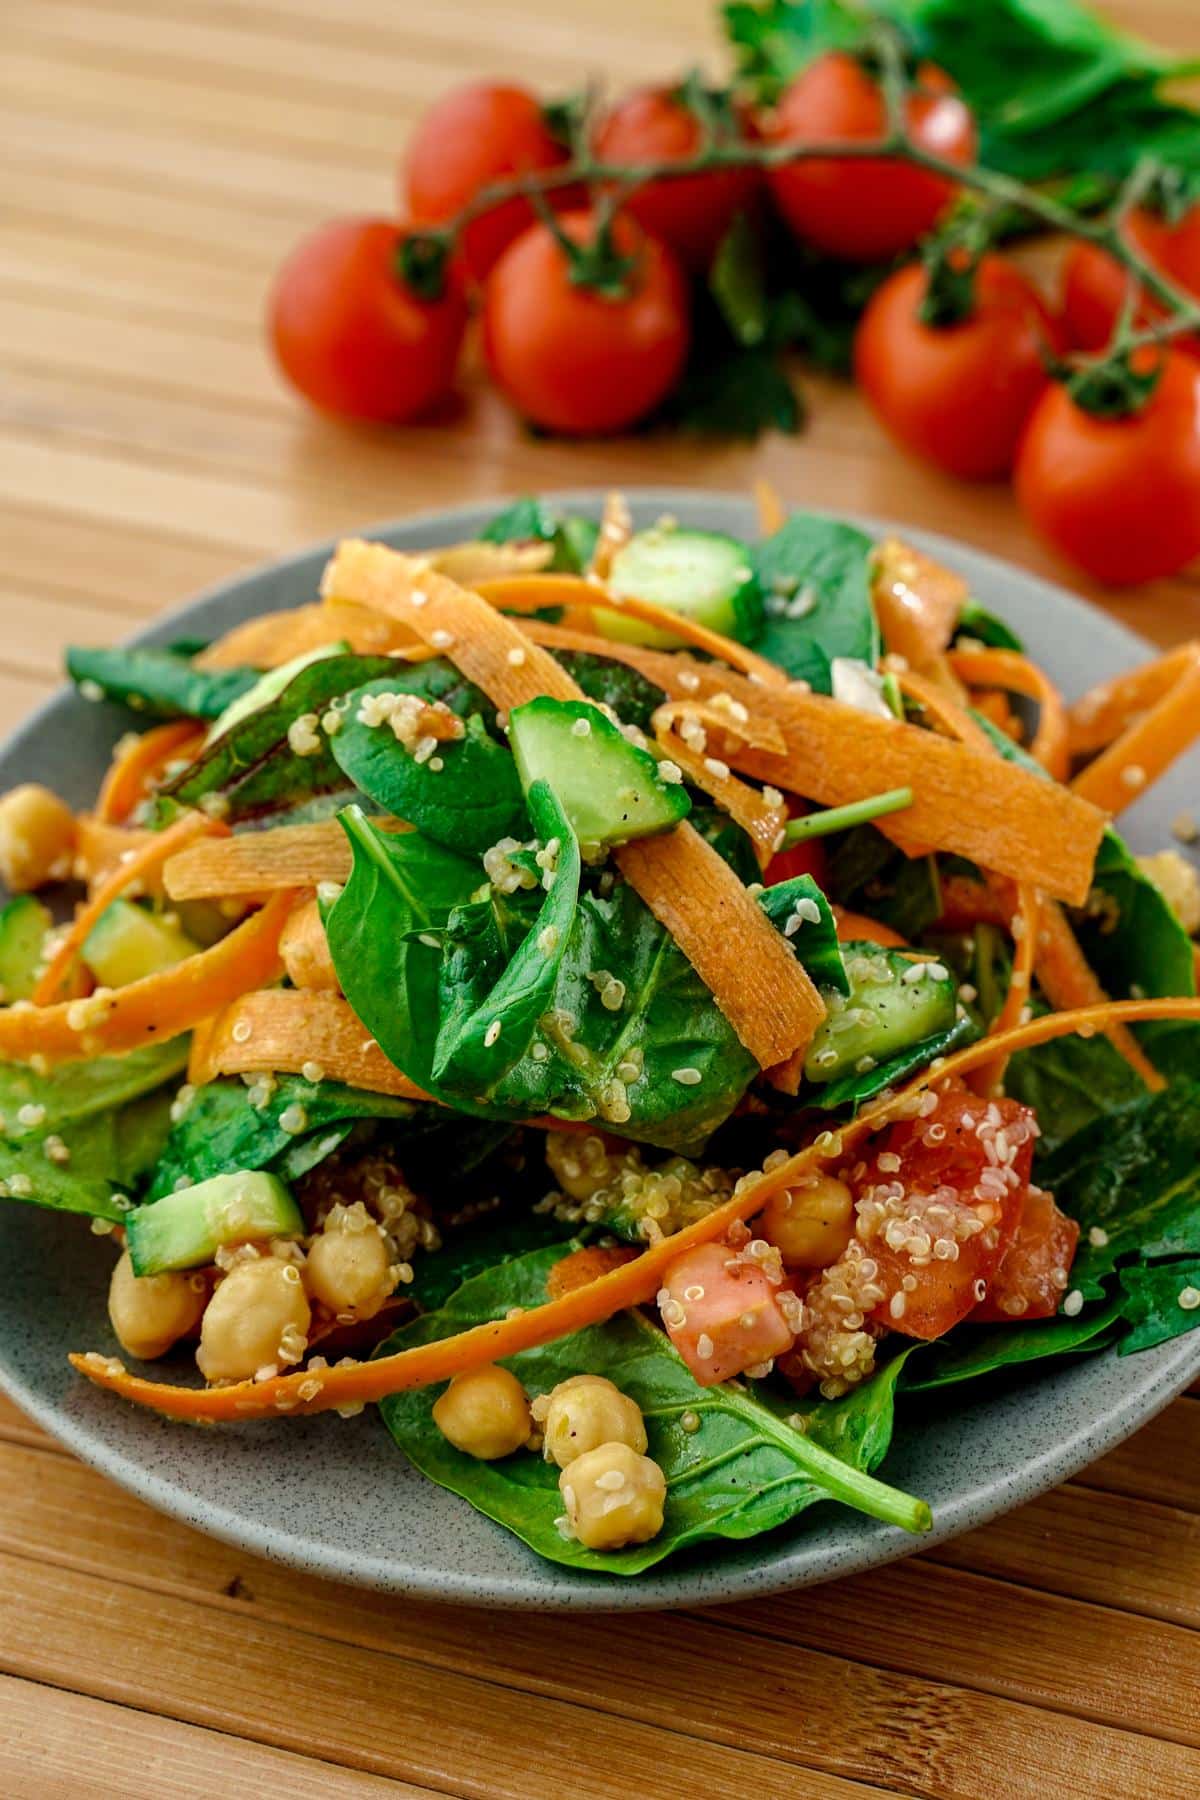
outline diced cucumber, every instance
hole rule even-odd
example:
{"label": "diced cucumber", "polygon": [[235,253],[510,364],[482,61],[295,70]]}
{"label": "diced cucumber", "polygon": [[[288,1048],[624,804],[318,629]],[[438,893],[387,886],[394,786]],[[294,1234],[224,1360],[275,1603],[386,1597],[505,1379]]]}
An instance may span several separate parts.
{"label": "diced cucumber", "polygon": [[278,1237],[297,1238],[305,1235],[305,1221],[289,1191],[277,1177],[264,1171],[240,1171],[219,1175],[132,1210],[125,1218],[127,1244],[135,1274],[141,1276],[208,1265],[221,1246]]}
{"label": "diced cucumber", "polygon": [[[739,641],[752,642],[762,629],[765,617],[762,591],[753,572],[751,554],[745,543],[717,533],[660,526],[635,534],[613,558],[608,584],[614,593],[645,599]],[[668,631],[607,609],[595,613],[596,629],[611,639],[673,649],[685,641]]]}
{"label": "diced cucumber", "polygon": [[525,792],[539,779],[549,785],[583,845],[615,845],[673,828],[690,811],[690,801],[680,781],[665,780],[656,758],[628,741],[616,725],[588,701],[558,701],[543,696],[513,710],[509,721],[510,741]]}
{"label": "diced cucumber", "polygon": [[828,1013],[814,1037],[805,1062],[804,1077],[812,1083],[826,1083],[858,1070],[869,1057],[869,1068],[952,1026],[958,1013],[955,981],[944,965],[931,961],[915,961],[896,951],[863,944],[845,946],[845,966],[852,986],[849,996],[826,994]]}
{"label": "diced cucumber", "polygon": [[248,690],[232,701],[214,721],[207,735],[206,744],[211,743],[254,712],[269,704],[281,695],[292,679],[306,667],[329,656],[347,653],[350,647],[346,641],[340,640],[302,654],[263,674]]}
{"label": "diced cucumber", "polygon": [[0,1005],[31,998],[36,982],[38,969],[42,961],[46,934],[52,927],[52,918],[47,908],[31,894],[21,894],[10,900],[0,912]]}
{"label": "diced cucumber", "polygon": [[194,953],[198,947],[176,924],[172,924],[140,905],[118,898],[107,907],[90,931],[82,947],[83,959],[101,984],[110,987],[121,987],[175,965]]}

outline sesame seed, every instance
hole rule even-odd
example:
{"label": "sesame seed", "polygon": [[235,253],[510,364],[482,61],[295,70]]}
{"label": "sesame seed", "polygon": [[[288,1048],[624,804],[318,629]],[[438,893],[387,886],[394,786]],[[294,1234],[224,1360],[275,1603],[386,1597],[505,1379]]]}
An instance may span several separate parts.
{"label": "sesame seed", "polygon": [[490,1048],[498,1041],[501,1033],[501,1021],[494,1018],[488,1026],[484,1036],[484,1046]]}
{"label": "sesame seed", "polygon": [[507,652],[506,661],[510,666],[519,667],[525,663],[527,656],[525,649],[519,646],[515,646]]}
{"label": "sesame seed", "polygon": [[685,1066],[671,1071],[671,1078],[682,1086],[694,1086],[699,1084],[703,1078],[700,1070],[690,1066]]}
{"label": "sesame seed", "polygon": [[591,732],[591,723],[587,718],[581,717],[575,720],[571,728],[571,735],[577,738],[587,738]]}
{"label": "sesame seed", "polygon": [[730,769],[728,764],[721,760],[713,757],[704,757],[704,769],[716,779],[721,780],[729,779]]}
{"label": "sesame seed", "polygon": [[26,1103],[19,1108],[17,1115],[18,1122],[23,1126],[30,1128],[36,1128],[44,1122],[46,1115],[46,1109],[44,1105],[33,1103]]}
{"label": "sesame seed", "polygon": [[1195,1310],[1200,1307],[1200,1289],[1193,1285],[1188,1285],[1181,1290],[1178,1296],[1178,1305],[1185,1311]]}
{"label": "sesame seed", "polygon": [[1094,1226],[1089,1229],[1088,1240],[1090,1245],[1097,1248],[1106,1246],[1109,1242],[1109,1235],[1105,1229],[1099,1226]]}
{"label": "sesame seed", "polygon": [[240,1045],[247,1043],[252,1035],[253,1028],[251,1022],[246,1019],[239,1019],[232,1025],[231,1036],[234,1042]]}
{"label": "sesame seed", "polygon": [[1066,1295],[1062,1303],[1062,1311],[1066,1316],[1075,1317],[1083,1310],[1084,1296],[1080,1290],[1075,1289]]}
{"label": "sesame seed", "polygon": [[309,1060],[303,1063],[301,1073],[304,1080],[309,1083],[315,1085],[323,1081],[325,1073],[323,1066],[318,1062]]}
{"label": "sesame seed", "polygon": [[449,649],[455,642],[454,634],[440,627],[430,632],[429,641],[432,646],[441,649]]}
{"label": "sesame seed", "polygon": [[1143,766],[1139,764],[1129,764],[1121,772],[1120,777],[1122,784],[1133,790],[1139,789],[1146,784],[1147,776]]}

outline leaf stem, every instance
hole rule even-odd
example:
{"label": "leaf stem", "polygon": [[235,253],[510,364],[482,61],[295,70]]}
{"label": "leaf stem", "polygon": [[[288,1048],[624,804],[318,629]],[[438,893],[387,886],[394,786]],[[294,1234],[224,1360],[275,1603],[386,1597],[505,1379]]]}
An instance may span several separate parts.
{"label": "leaf stem", "polygon": [[856,826],[905,809],[913,804],[913,790],[909,787],[902,787],[838,807],[819,811],[791,820],[785,828],[783,850],[796,844]]}

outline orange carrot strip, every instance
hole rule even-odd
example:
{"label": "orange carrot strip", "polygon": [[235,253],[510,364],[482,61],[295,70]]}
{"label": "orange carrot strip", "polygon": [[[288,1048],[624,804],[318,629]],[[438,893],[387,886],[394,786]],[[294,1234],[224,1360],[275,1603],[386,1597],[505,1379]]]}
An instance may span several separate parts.
{"label": "orange carrot strip", "polygon": [[[612,491],[606,497],[593,552],[586,572],[589,577],[602,580],[608,579],[614,556],[629,540],[633,533],[632,515],[624,496],[618,491]],[[460,574],[457,579],[464,580]]]}
{"label": "orange carrot strip", "polygon": [[368,1091],[421,1100],[429,1098],[390,1062],[341,996],[325,992],[273,989],[242,994],[221,1011],[194,1040],[188,1079],[199,1086],[222,1075],[261,1073],[303,1073],[307,1066],[318,1064],[324,1078]]}
{"label": "orange carrot strip", "polygon": [[589,611],[614,611],[649,624],[701,650],[766,687],[785,686],[788,678],[782,669],[736,641],[671,610],[633,596],[613,594],[606,586],[577,576],[549,573],[526,578],[516,578],[479,583],[476,591],[494,606],[516,612],[535,612],[547,607],[561,606]]}
{"label": "orange carrot strip", "polygon": [[1074,793],[1116,814],[1137,798],[1200,736],[1200,650],[1196,652],[1170,688],[1072,781]]}
{"label": "orange carrot strip", "polygon": [[148,792],[154,779],[174,756],[184,754],[186,748],[199,748],[205,733],[191,718],[164,722],[133,738],[123,751],[119,750],[105,777],[96,803],[95,816],[102,823],[119,823],[124,821]]}
{"label": "orange carrot strip", "polygon": [[994,747],[987,735],[943,685],[927,676],[912,670],[900,669],[894,671],[897,682],[904,694],[918,703],[947,734],[960,742],[989,756],[995,756]]}
{"label": "orange carrot strip", "polygon": [[838,942],[869,941],[884,947],[907,948],[907,941],[900,934],[881,922],[862,914],[834,905],[832,909],[836,925]]}
{"label": "orange carrot strip", "polygon": [[872,596],[884,641],[889,651],[902,657],[920,673],[946,650],[970,590],[965,580],[927,556],[896,539],[887,538],[876,546],[873,559]]}
{"label": "orange carrot strip", "polygon": [[361,605],[328,601],[259,616],[233,628],[196,657],[196,666],[208,669],[246,667],[268,670],[343,640],[357,654],[383,654],[418,650],[412,632]]}
{"label": "orange carrot strip", "polygon": [[286,973],[295,988],[305,990],[322,990],[335,993],[340,992],[340,984],[333,963],[317,900],[311,899],[292,912],[281,938],[280,951]]}
{"label": "orange carrot strip", "polygon": [[680,726],[696,712],[690,703],[667,703],[656,711],[653,718],[656,740],[669,758],[682,769],[690,781],[704,791],[750,836],[763,869],[780,846],[788,815],[780,790],[757,789],[736,778],[722,759],[697,748],[680,735]]}
{"label": "orange carrot strip", "polygon": [[759,530],[763,536],[772,535],[786,523],[786,511],[778,491],[769,480],[759,477],[752,484],[752,492],[756,507]]}
{"label": "orange carrot strip", "polygon": [[[1023,883],[1017,885],[1009,928],[1014,938],[1015,951],[1009,983],[1003,1004],[989,1031],[990,1036],[1001,1036],[1019,1025],[1022,1014],[1029,1002],[1038,944],[1041,915],[1041,898],[1036,887]],[[975,1087],[983,1095],[991,1095],[1000,1091],[1007,1066],[1007,1057],[997,1057],[994,1062],[983,1065],[976,1071]],[[1008,890],[1009,883],[996,883],[994,878],[989,884]]]}
{"label": "orange carrot strip", "polygon": [[[164,870],[165,889],[173,901],[259,895],[278,889],[348,881],[353,857],[345,833],[335,819],[312,824],[284,826],[197,843],[171,857]],[[409,829],[401,821],[377,819],[372,822],[385,832]]]}
{"label": "orange carrot strip", "polygon": [[87,936],[105,909],[130,888],[161,869],[175,852],[201,835],[227,832],[229,828],[199,813],[188,813],[159,834],[155,833],[117,865],[80,908],[34,988],[33,1004],[40,1007],[48,1006],[57,998]]}
{"label": "orange carrot strip", "polygon": [[964,1077],[998,1052],[1008,1055],[1075,1032],[1090,1036],[1116,1022],[1174,1018],[1200,1020],[1200,999],[1193,996],[1103,1004],[1069,1013],[1048,1013],[996,1039],[984,1039],[934,1063],[898,1094],[878,1099],[836,1132],[828,1132],[776,1168],[747,1180],[738,1192],[710,1214],[589,1283],[528,1311],[485,1323],[457,1335],[361,1364],[313,1372],[302,1370],[261,1382],[246,1382],[205,1390],[158,1383],[130,1374],[118,1360],[96,1353],[71,1355],[71,1365],[97,1385],[172,1418],[233,1421],[321,1411],[443,1381],[466,1370],[545,1344],[654,1299],[666,1270],[685,1249],[723,1237],[731,1225],[758,1214],[770,1198],[908,1112],[925,1088]]}
{"label": "orange carrot strip", "polygon": [[1090,755],[1105,748],[1172,688],[1200,656],[1200,640],[1192,640],[1181,645],[1166,654],[1091,689],[1070,707],[1068,717],[1070,753],[1074,757]]}
{"label": "orange carrot strip", "polygon": [[246,991],[275,979],[281,970],[278,952],[279,936],[296,896],[281,893],[217,944],[165,970],[118,989],[98,989],[90,998],[41,1007],[19,1003],[0,1012],[0,1060],[27,1062],[38,1056],[53,1064],[119,1053],[180,1035]]}
{"label": "orange carrot strip", "polygon": [[1057,781],[1065,780],[1069,770],[1068,728],[1065,707],[1059,690],[1040,667],[1024,656],[1012,650],[991,648],[978,650],[959,649],[951,652],[948,661],[955,674],[971,686],[983,685],[1018,693],[1037,702],[1039,710],[1038,722],[1030,748],[1031,753]]}
{"label": "orange carrot strip", "polygon": [[[104,823],[92,815],[79,815],[73,872],[74,877],[93,887],[106,878],[128,853],[139,850],[154,834],[149,831]],[[157,880],[147,881],[148,891],[158,891],[162,884]]]}
{"label": "orange carrot strip", "polygon": [[[791,949],[722,858],[686,822],[664,836],[628,844],[615,853],[620,870],[691,961],[744,1045],[765,1068],[806,1047],[825,1012],[818,992]],[[420,573],[413,560],[380,546],[351,540],[340,545],[323,578],[324,592],[352,598],[402,620],[441,650],[503,710],[543,694],[560,699],[583,698],[578,686],[556,660],[480,596],[435,573]],[[765,690],[746,684],[755,696]]]}

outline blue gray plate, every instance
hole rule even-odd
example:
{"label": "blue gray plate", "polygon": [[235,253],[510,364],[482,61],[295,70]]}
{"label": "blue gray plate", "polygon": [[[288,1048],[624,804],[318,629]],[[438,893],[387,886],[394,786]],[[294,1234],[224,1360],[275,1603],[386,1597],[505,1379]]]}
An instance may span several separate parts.
{"label": "blue gray plate", "polygon": [[[67,1350],[112,1347],[104,1301],[112,1250],[80,1220],[15,1205],[0,1209],[0,1379],[17,1402],[81,1458],[163,1511],[245,1549],[319,1574],[383,1590],[493,1606],[605,1609],[696,1605],[801,1586],[883,1563],[919,1547],[913,1538],[830,1504],[816,1507],[793,1526],[742,1546],[721,1545],[631,1580],[575,1573],[546,1564],[509,1535],[407,1467],[373,1414],[349,1422],[326,1416],[200,1432],[158,1420],[95,1390],[71,1374]],[[1143,1354],[1065,1359],[971,1398],[922,1396],[903,1405],[885,1476],[931,1502],[935,1543],[977,1525],[1052,1487],[1131,1434],[1200,1373],[1200,1331]],[[1065,592],[985,555],[926,533],[910,533],[913,540],[965,573],[981,603],[1007,617],[1070,695],[1144,657],[1146,644]],[[0,757],[0,790],[27,779],[43,779],[79,806],[93,799],[100,770],[126,721],[113,707],[89,705],[64,691],[20,730]],[[146,644],[215,635],[240,620],[312,599],[329,545],[226,583],[142,636]],[[753,536],[753,512],[745,500],[690,491],[646,490],[632,501],[640,524],[668,510],[683,522]],[[1139,849],[1168,843],[1170,819],[1196,806],[1200,754],[1192,754],[1129,814],[1128,831]],[[406,549],[471,537],[496,510],[495,505],[430,514],[372,533]],[[575,508],[598,511],[602,495],[585,491],[557,497]]]}

